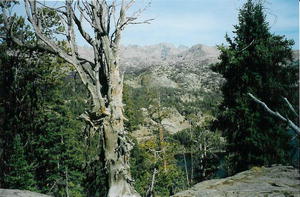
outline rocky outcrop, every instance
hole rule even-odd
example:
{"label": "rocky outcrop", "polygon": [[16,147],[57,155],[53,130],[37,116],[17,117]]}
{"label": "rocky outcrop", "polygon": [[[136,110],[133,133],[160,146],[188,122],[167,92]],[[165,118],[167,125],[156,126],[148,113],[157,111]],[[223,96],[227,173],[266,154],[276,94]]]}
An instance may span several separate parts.
{"label": "rocky outcrop", "polygon": [[155,138],[155,135],[153,135],[153,131],[158,130],[159,127],[162,126],[165,132],[169,134],[174,134],[185,129],[187,129],[191,127],[190,123],[178,112],[176,108],[169,108],[163,107],[160,109],[164,116],[162,119],[160,125],[159,123],[155,121],[158,117],[158,113],[152,113],[154,114],[150,115],[148,109],[144,108],[141,109],[143,116],[143,125],[140,125],[138,129],[133,131],[131,135],[136,138],[138,142],[140,142],[148,140],[152,138]]}
{"label": "rocky outcrop", "polygon": [[239,173],[233,176],[222,179],[217,179],[205,181],[195,185],[190,189],[176,194],[172,197],[276,197],[296,197],[300,196],[300,180],[299,171],[293,167],[287,166],[273,166],[269,168],[261,167],[255,167],[250,170]]}
{"label": "rocky outcrop", "polygon": [[0,197],[52,197],[47,195],[46,195],[38,193],[25,190],[9,189],[0,189]]}

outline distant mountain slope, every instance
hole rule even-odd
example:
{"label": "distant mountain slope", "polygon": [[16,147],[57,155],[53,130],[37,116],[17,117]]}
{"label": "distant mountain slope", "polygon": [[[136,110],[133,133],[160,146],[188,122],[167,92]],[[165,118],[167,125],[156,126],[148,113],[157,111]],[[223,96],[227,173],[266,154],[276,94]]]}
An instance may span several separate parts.
{"label": "distant mountain slope", "polygon": [[[125,85],[132,89],[133,92],[144,92],[140,89],[150,88],[155,89],[161,96],[162,107],[168,115],[163,121],[171,125],[164,128],[170,133],[175,133],[191,126],[187,123],[189,115],[195,116],[200,126],[205,120],[214,118],[214,111],[222,99],[220,88],[224,80],[220,74],[214,72],[210,69],[210,65],[218,62],[219,50],[215,47],[207,46],[200,44],[195,45],[191,47],[182,46],[176,47],[175,45],[167,43],[161,43],[156,45],[142,46],[134,45],[122,46],[120,50],[120,65],[122,70],[125,71]],[[140,128],[136,135],[138,136],[143,133],[151,134],[150,130],[153,130],[152,117],[143,117],[145,121],[150,125]],[[93,54],[92,49],[81,47],[79,49],[81,55],[89,59],[93,59]],[[299,59],[299,51],[294,51],[293,55],[295,59]],[[139,104],[139,109],[150,110],[142,104]],[[137,102],[135,96],[132,97],[134,103],[142,103],[141,101]]]}
{"label": "distant mountain slope", "polygon": [[[213,118],[213,112],[222,98],[220,89],[219,89],[224,80],[221,76],[210,69],[210,64],[216,63],[219,53],[216,47],[211,47],[203,45],[196,45],[189,48],[184,46],[176,47],[170,44],[163,43],[158,45],[146,46],[127,46],[121,48],[121,66],[125,72],[125,85],[129,86],[133,92],[146,92],[142,89],[150,89],[155,95],[159,95],[161,104],[161,110],[165,115],[162,121],[163,127],[169,134],[173,134],[177,132],[191,127],[188,116],[193,116],[197,123],[194,123],[200,125],[206,121]],[[137,97],[132,97],[133,102],[140,105],[138,107],[144,111],[143,122],[132,134],[139,139],[148,139],[153,136],[152,132],[158,124],[154,122],[155,117],[151,117],[149,112],[153,106],[147,106],[140,103],[144,102],[135,100]]]}
{"label": "distant mountain slope", "polygon": [[[188,62],[207,61],[207,63],[212,63],[216,62],[218,57],[219,53],[216,47],[212,47],[199,44],[191,47],[182,46],[176,47],[175,45],[168,43],[162,43],[154,45],[142,46],[135,45],[121,46],[120,53],[121,64],[121,68],[126,71],[134,71],[146,68],[155,65],[167,64],[181,62]],[[79,53],[84,57],[89,59],[93,59],[93,53],[91,48],[83,47],[79,47]]]}
{"label": "distant mountain slope", "polygon": [[[173,134],[191,126],[186,116],[193,115],[197,120],[197,124],[202,124],[205,120],[213,118],[213,110],[221,100],[221,93],[219,89],[223,80],[221,76],[210,69],[210,64],[216,63],[219,53],[216,47],[211,47],[199,44],[191,47],[181,46],[177,47],[174,45],[166,43],[155,44],[157,45],[142,46],[132,45],[126,46],[122,46],[120,50],[120,65],[122,70],[125,71],[125,85],[130,88],[134,95],[139,94],[145,90],[150,88],[160,96],[161,104],[161,109],[166,116],[162,121],[167,132]],[[145,115],[141,124],[137,126],[137,130],[133,132],[136,137],[141,139],[148,138],[145,136],[154,136],[151,134],[157,125],[152,117]],[[145,101],[139,101],[137,96],[128,95],[132,101],[140,111],[143,109],[146,115],[150,110],[151,106],[146,106]],[[88,48],[80,47],[79,51],[82,56],[91,60],[93,59],[93,54],[92,50]]]}
{"label": "distant mountain slope", "polygon": [[143,86],[172,88],[183,89],[193,91],[202,89],[207,92],[217,91],[223,81],[222,77],[218,74],[213,72],[210,68],[210,64],[217,63],[219,52],[216,47],[211,47],[199,44],[191,47],[176,47],[170,44],[157,44],[159,45],[145,46],[144,47],[138,46],[132,46],[122,47],[121,52],[121,65],[127,74],[134,77],[127,77],[125,82],[129,85],[136,88]]}

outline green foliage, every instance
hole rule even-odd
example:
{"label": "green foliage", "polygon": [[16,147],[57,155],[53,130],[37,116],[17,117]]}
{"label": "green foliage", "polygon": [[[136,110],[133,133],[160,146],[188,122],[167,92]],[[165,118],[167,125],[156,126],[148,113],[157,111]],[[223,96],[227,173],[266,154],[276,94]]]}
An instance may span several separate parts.
{"label": "green foliage", "polygon": [[79,122],[74,120],[69,111],[64,106],[56,105],[56,106],[43,114],[38,115],[42,120],[41,125],[36,124],[39,128],[34,135],[35,139],[32,145],[34,148],[38,165],[36,168],[36,176],[39,181],[38,186],[42,192],[46,193],[50,191],[49,185],[53,186],[52,192],[57,196],[64,196],[64,193],[67,186],[70,191],[70,195],[73,193],[82,193],[83,189],[81,183],[84,176],[81,168],[84,163],[84,147],[81,139],[83,138]]}
{"label": "green foliage", "polygon": [[58,14],[55,10],[47,8],[39,8],[37,13],[39,16],[40,17],[44,19],[40,21],[42,22],[41,23],[43,34],[49,36],[47,37],[51,37],[53,39],[57,39],[56,34],[64,33],[65,31],[65,27],[62,23],[60,18]]}
{"label": "green foliage", "polygon": [[[76,114],[70,111],[76,111],[63,99],[65,88],[67,84],[63,83],[66,76],[62,71],[65,66],[61,63],[57,63],[57,59],[47,54],[34,54],[13,45],[7,46],[8,42],[4,42],[0,47],[6,50],[1,50],[0,57],[0,83],[1,101],[0,105],[1,111],[1,132],[0,137],[1,161],[7,162],[0,162],[1,168],[1,176],[0,181],[1,187],[8,188],[28,189],[46,193],[52,193],[56,196],[66,196],[66,190],[68,189],[71,196],[83,196],[83,190],[82,183],[84,175],[82,168],[84,161],[84,148],[82,140],[82,123],[76,119]],[[77,102],[72,97],[68,99]]]}
{"label": "green foliage", "polygon": [[85,182],[83,184],[85,188],[86,196],[93,197],[106,196],[106,195],[108,191],[107,175],[106,172],[104,165],[106,164],[100,160],[95,160],[95,161],[88,163],[85,169],[85,174],[86,172],[85,178],[83,182]]}
{"label": "green foliage", "polygon": [[130,121],[125,122],[125,127],[130,131],[137,129],[138,125],[142,124],[143,120],[142,115],[140,108],[143,107],[149,106],[149,101],[148,96],[150,92],[146,89],[134,89],[129,87],[128,85],[124,84],[124,88],[123,93],[124,91],[123,100],[125,104],[125,105],[124,109],[126,118]]}
{"label": "green foliage", "polygon": [[[218,92],[207,92],[203,90],[197,91],[189,91],[184,89],[166,88],[161,88],[159,91],[161,99],[161,102],[162,106],[169,107],[175,107],[180,113],[189,116],[187,115],[192,115],[196,114],[201,111],[201,113],[206,114],[214,115],[217,111],[217,107],[220,102],[222,97],[221,96]],[[181,95],[182,96],[186,96],[191,101],[187,101],[183,102]],[[193,97],[197,99],[192,99]]]}
{"label": "green foliage", "polygon": [[[33,129],[33,125],[31,123],[31,119],[37,106],[36,101],[35,87],[26,83],[26,80],[30,81],[35,75],[32,69],[26,69],[25,67],[29,68],[25,61],[23,56],[18,53],[13,53],[16,57],[9,56],[6,51],[10,49],[4,44],[0,46],[1,50],[0,57],[0,102],[1,113],[0,128],[0,148],[1,152],[0,156],[1,158],[0,169],[1,167],[0,176],[0,185],[4,187],[14,187],[15,181],[9,182],[9,178],[4,181],[5,174],[12,174],[11,170],[16,170],[9,167],[10,163],[4,162],[2,161],[18,162],[12,160],[17,159],[16,155],[20,155],[20,152],[22,148],[19,143],[24,143],[29,141],[32,135],[31,129]],[[22,151],[27,154],[21,157],[23,163],[28,165],[23,167],[28,170],[33,162],[24,162],[28,158],[27,151],[30,145],[27,145],[25,150]],[[22,62],[24,67],[22,67]]]}
{"label": "green foliage", "polygon": [[25,157],[24,149],[24,145],[22,144],[21,139],[19,135],[16,135],[12,143],[13,144],[12,148],[12,154],[7,162],[8,164],[7,166],[8,170],[7,174],[5,174],[3,178],[3,183],[4,187],[8,186],[20,189],[28,190],[32,190],[32,191],[36,190],[35,187],[36,182],[35,182],[33,169],[33,165],[28,163]]}
{"label": "green foliage", "polygon": [[[77,118],[87,107],[88,95],[86,89],[78,77],[63,60],[43,51],[28,50],[25,48],[16,46],[6,32],[1,14],[0,19],[0,31],[7,38],[0,38],[0,142],[0,188],[8,188],[29,189],[44,193],[49,193],[55,196],[105,196],[104,184],[105,174],[99,146],[100,140],[91,133],[88,128],[84,129],[84,124]],[[53,34],[58,34],[63,31],[58,14],[52,10],[45,8],[38,10],[37,14],[46,19],[42,22],[43,33],[54,39],[63,47],[66,46]],[[37,40],[35,35],[25,23],[25,18],[14,16],[15,20],[12,32],[18,38],[26,43],[34,44]],[[0,2],[0,6],[11,7],[16,2]],[[24,165],[17,170],[17,165]],[[22,171],[23,175],[15,175]],[[13,141],[18,136],[18,141]],[[22,179],[23,185],[19,184]]]}
{"label": "green foliage", "polygon": [[[187,165],[187,169],[190,183],[195,183],[212,178],[218,176],[216,174],[220,167],[219,165],[221,156],[225,146],[225,140],[221,137],[220,133],[209,131],[206,126],[198,127],[193,128],[184,130],[177,133],[172,136],[173,139],[177,141],[181,144],[182,154],[186,154]],[[180,163],[180,165],[184,167],[185,163],[183,156],[177,155],[178,160]]]}
{"label": "green foliage", "polygon": [[85,153],[85,165],[84,169],[85,177],[83,181],[83,185],[85,189],[87,196],[91,197],[106,196],[108,189],[107,175],[105,166],[104,155],[105,154],[103,149],[101,148],[103,143],[103,137],[91,129],[87,127],[85,127],[85,149],[84,147]]}
{"label": "green foliage", "polygon": [[[136,88],[126,85],[124,87],[124,92],[125,114],[128,119],[125,123],[128,130],[133,131],[139,128],[139,124],[146,126],[143,119],[145,115],[143,115],[141,108],[145,108],[149,117],[159,125],[157,129],[152,129],[153,137],[146,141],[141,142],[135,146],[132,152],[131,163],[131,170],[135,183],[135,187],[138,192],[142,194],[146,193],[150,185],[154,168],[159,169],[154,188],[156,194],[162,196],[168,196],[185,188],[192,182],[191,174],[194,173],[193,178],[195,182],[211,177],[213,173],[217,170],[218,158],[215,153],[207,153],[206,157],[200,161],[200,155],[199,147],[195,146],[200,144],[195,143],[195,133],[200,132],[200,129],[192,129],[193,135],[190,135],[189,131],[179,132],[173,137],[166,134],[163,130],[162,121],[168,113],[167,109],[176,108],[180,113],[188,118],[192,124],[198,124],[199,116],[203,116],[206,121],[211,121],[217,110],[217,105],[221,100],[220,94],[215,92],[195,91],[189,91],[177,88],[170,88],[162,87],[160,88],[150,87],[148,82],[147,73],[143,73],[143,77],[141,82],[142,86]],[[210,168],[210,166],[214,166],[212,170],[207,170],[207,174],[203,178],[202,173],[203,169],[199,169],[200,164],[205,163],[205,168]],[[187,160],[189,181],[187,181],[185,166],[183,159],[183,154],[185,154]],[[167,160],[167,173],[164,169],[164,159]],[[188,97],[189,101],[182,101],[182,96]],[[130,75],[126,78],[130,80],[133,76]],[[194,163],[194,166],[191,165],[191,159]],[[165,148],[165,154],[161,150]],[[189,156],[193,153],[193,159]]]}
{"label": "green foliage", "polygon": [[273,163],[285,163],[287,161],[289,147],[288,143],[289,139],[285,128],[285,124],[272,117],[248,97],[247,92],[252,93],[265,102],[273,109],[289,115],[289,113],[283,105],[283,101],[282,97],[287,97],[293,104],[297,103],[298,95],[293,93],[297,91],[296,83],[297,79],[298,68],[287,65],[292,59],[292,52],[291,48],[293,41],[284,39],[284,36],[279,36],[271,34],[263,11],[264,7],[260,2],[256,3],[250,0],[248,0],[239,13],[239,24],[234,27],[235,38],[231,39],[227,35],[225,36],[229,46],[218,46],[221,53],[219,59],[222,61],[214,66],[214,70],[222,74],[225,78],[226,82],[222,88],[224,100],[220,108],[221,112],[215,125],[217,129],[222,130],[228,141],[228,150],[233,156],[230,157],[235,171],[239,171],[244,170],[253,165],[269,165]]}
{"label": "green foliage", "polygon": [[185,189],[187,189],[187,185],[184,172],[178,166],[174,165],[173,165],[169,167],[168,171],[161,171],[161,175],[160,173],[157,177],[155,188],[155,193],[159,196],[169,196],[174,194]]}
{"label": "green foliage", "polygon": [[[175,158],[176,150],[177,145],[173,143],[169,142],[164,142],[165,152],[164,154],[160,149],[158,139],[151,139],[144,142],[135,145],[132,151],[131,165],[131,169],[132,175],[135,181],[134,187],[141,195],[145,195],[147,191],[150,186],[152,179],[154,169],[155,167],[158,171],[156,175],[154,187],[154,191],[155,195],[162,196],[169,196],[173,194],[186,188],[187,184],[183,170],[176,164],[177,162]],[[164,169],[163,160],[166,159],[167,163],[166,169]]]}
{"label": "green foliage", "polygon": [[131,162],[130,160],[132,177],[133,177],[135,181],[134,185],[136,190],[141,194],[146,194],[148,188],[151,181],[152,174],[153,170],[153,161],[149,162],[147,159],[147,154],[146,149],[137,144],[137,141],[131,152]]}

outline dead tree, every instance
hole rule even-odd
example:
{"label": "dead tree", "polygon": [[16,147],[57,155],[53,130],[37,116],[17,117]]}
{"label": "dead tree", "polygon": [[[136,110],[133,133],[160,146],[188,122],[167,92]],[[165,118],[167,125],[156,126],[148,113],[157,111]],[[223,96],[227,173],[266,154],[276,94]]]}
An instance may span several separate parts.
{"label": "dead tree", "polygon": [[154,167],[154,171],[153,171],[151,183],[147,191],[145,196],[148,197],[154,197],[154,191],[155,177],[157,173],[156,167],[155,169]]}
{"label": "dead tree", "polygon": [[[119,47],[121,38],[121,34],[125,27],[130,24],[146,23],[150,20],[144,21],[136,21],[142,10],[135,11],[130,18],[126,16],[127,11],[134,4],[135,0],[124,0],[120,1],[116,0],[93,0],[89,1],[79,0],[78,1],[68,0],[60,7],[52,7],[47,4],[43,4],[35,0],[24,0],[25,9],[28,21],[35,33],[38,40],[35,44],[25,42],[16,35],[12,31],[16,17],[8,15],[7,5],[12,2],[3,0],[1,3],[2,15],[7,36],[15,43],[31,49],[47,51],[60,57],[74,67],[90,94],[92,106],[90,110],[80,116],[95,129],[102,133],[103,139],[103,148],[105,152],[105,158],[109,187],[108,197],[128,197],[141,196],[133,189],[129,165],[129,155],[132,145],[126,134],[123,123],[125,119],[123,115],[123,104],[122,99],[123,81],[123,77],[120,73],[119,62]],[[60,19],[60,24],[64,26],[64,31],[59,33],[65,37],[66,47],[61,47],[56,40],[45,33],[43,26],[46,16],[43,15],[42,9],[48,9],[54,11]],[[78,32],[93,49],[94,60],[90,60],[80,56],[76,40],[77,36],[75,32]],[[91,33],[86,30],[87,26],[94,31]]]}

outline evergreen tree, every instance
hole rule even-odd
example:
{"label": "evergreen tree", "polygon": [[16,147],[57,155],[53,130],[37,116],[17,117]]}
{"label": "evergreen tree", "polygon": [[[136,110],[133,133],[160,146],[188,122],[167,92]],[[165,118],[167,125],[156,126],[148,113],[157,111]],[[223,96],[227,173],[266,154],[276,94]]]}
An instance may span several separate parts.
{"label": "evergreen tree", "polygon": [[[82,183],[84,176],[84,172],[82,168],[84,161],[83,154],[85,150],[83,144],[82,123],[75,118],[79,115],[73,111],[85,105],[72,97],[70,100],[78,104],[73,106],[68,104],[64,98],[70,79],[62,72],[64,65],[54,58],[46,54],[33,55],[12,45],[13,46],[7,47],[4,42],[0,47],[7,49],[0,52],[0,67],[1,115],[1,129],[0,138],[1,160],[0,165],[2,169],[0,179],[1,187],[36,190],[45,193],[51,192],[57,196],[67,196],[66,191],[73,196],[83,196],[83,190]],[[6,51],[18,51],[10,54]]]}
{"label": "evergreen tree", "polygon": [[12,143],[13,147],[12,154],[7,162],[8,164],[8,171],[3,178],[4,180],[4,187],[16,188],[20,189],[31,190],[35,190],[35,183],[34,175],[33,166],[28,164],[28,163],[25,156],[24,149],[20,136],[21,135],[16,135]]}
{"label": "evergreen tree", "polygon": [[[83,196],[85,192],[89,196],[98,195],[103,196],[104,178],[103,167],[94,173],[94,169],[98,166],[99,160],[95,161],[90,158],[97,156],[99,149],[99,142],[90,144],[90,139],[95,137],[83,132],[84,123],[77,119],[86,107],[87,91],[78,77],[62,60],[42,51],[33,51],[24,49],[15,45],[7,34],[7,39],[0,38],[0,153],[0,188],[25,188],[45,193],[51,193],[57,196]],[[19,17],[13,29],[17,35],[22,35],[27,42],[36,42],[29,29],[25,24],[23,18]],[[24,185],[17,185],[14,180],[15,168],[10,167],[20,163],[24,164],[22,169],[27,170],[33,177],[22,174]],[[15,148],[12,142],[18,134],[21,143],[26,145]],[[51,18],[56,14],[44,8],[43,12]],[[55,18],[52,22],[43,25],[50,26],[56,26]],[[24,152],[24,156],[17,159],[16,155],[20,155],[19,151]],[[51,27],[47,34],[51,37]],[[0,24],[4,23],[0,15]],[[0,31],[3,31],[1,24]],[[99,137],[93,141],[99,140]],[[91,187],[95,182],[95,186]]]}
{"label": "evergreen tree", "polygon": [[[8,55],[7,51],[11,49],[5,44],[0,45],[0,48],[6,50],[1,50],[0,57],[0,98],[1,118],[0,125],[1,129],[0,136],[0,169],[1,167],[0,176],[0,186],[6,188],[31,188],[32,184],[31,178],[34,172],[32,171],[33,163],[28,161],[28,153],[30,149],[29,143],[31,140],[33,128],[32,119],[37,108],[35,93],[35,88],[31,82],[34,77],[34,73],[21,54],[22,50],[18,48],[19,52],[13,53],[15,56]],[[27,186],[26,182],[20,184],[15,180],[24,181],[25,177],[29,178]],[[18,173],[18,169],[24,172],[22,174]],[[17,166],[19,165],[23,165],[21,170]]]}
{"label": "evergreen tree", "polygon": [[[40,192],[47,193],[51,192],[56,196],[83,196],[83,190],[82,182],[85,174],[82,168],[84,163],[83,154],[84,150],[82,138],[83,137],[82,128],[83,124],[77,119],[79,109],[85,108],[82,97],[84,93],[77,98],[76,100],[74,94],[66,99],[66,95],[70,95],[71,88],[68,88],[73,80],[67,75],[70,71],[63,61],[48,54],[43,52],[25,50],[21,47],[15,45],[9,39],[5,40],[1,40],[0,49],[0,110],[1,114],[0,123],[0,187],[5,188],[11,188],[35,190]],[[20,18],[15,31],[20,31],[24,35],[31,35],[22,18]],[[34,39],[28,37],[28,42],[34,42]],[[77,88],[78,91],[83,88]]]}
{"label": "evergreen tree", "polygon": [[34,148],[34,154],[37,165],[36,170],[36,177],[38,181],[38,186],[43,193],[52,193],[56,196],[82,196],[83,188],[81,185],[84,177],[84,173],[82,167],[84,163],[84,148],[82,139],[83,137],[82,128],[81,130],[82,124],[70,113],[70,109],[66,107],[62,98],[62,94],[60,85],[56,83],[56,88],[53,87],[46,92],[53,95],[55,97],[48,97],[46,103],[43,104],[43,108],[39,112],[39,120],[35,124],[37,127],[32,145]]}
{"label": "evergreen tree", "polygon": [[228,141],[228,151],[233,156],[231,160],[234,172],[244,170],[253,165],[267,165],[275,163],[283,163],[287,161],[289,148],[289,137],[285,128],[285,124],[280,122],[275,118],[270,116],[259,106],[248,97],[247,93],[251,93],[270,105],[271,108],[288,113],[286,107],[282,107],[284,103],[282,97],[286,97],[294,103],[297,103],[298,95],[294,94],[297,90],[296,84],[298,71],[296,67],[287,66],[292,59],[292,52],[291,47],[294,41],[285,39],[284,36],[278,36],[271,33],[270,28],[266,20],[263,4],[259,1],[248,0],[239,12],[239,24],[234,26],[234,35],[233,39],[225,36],[229,46],[220,46],[220,63],[216,64],[213,69],[225,76],[226,82],[222,88],[224,100],[220,108],[221,112],[215,125],[217,129],[222,130]]}

